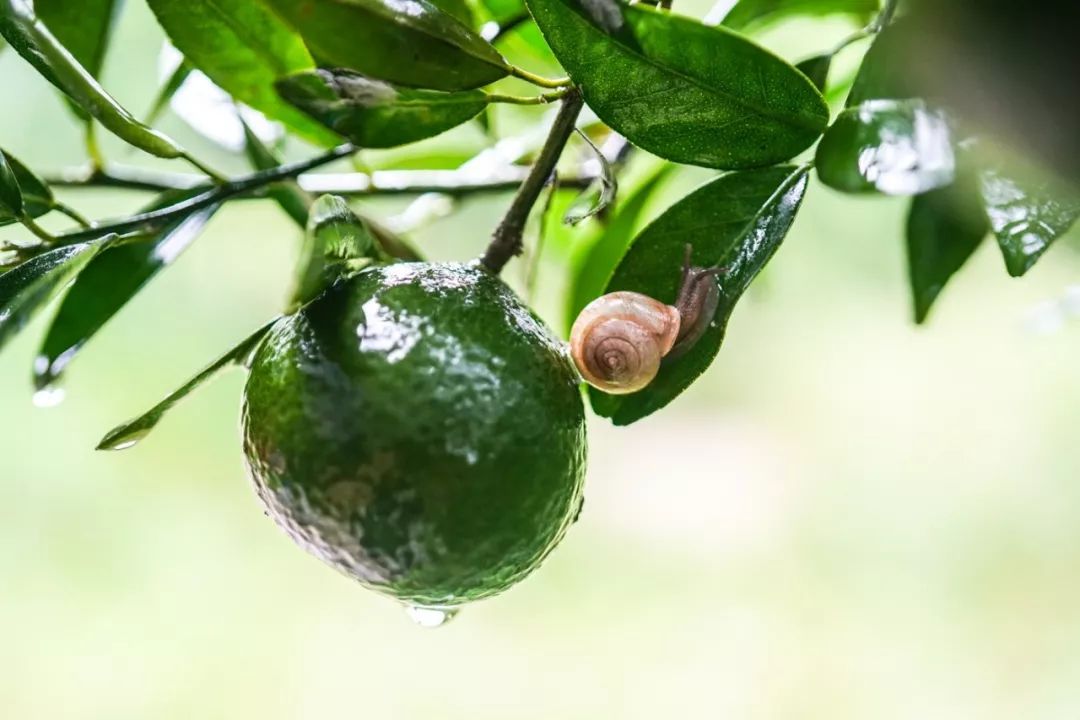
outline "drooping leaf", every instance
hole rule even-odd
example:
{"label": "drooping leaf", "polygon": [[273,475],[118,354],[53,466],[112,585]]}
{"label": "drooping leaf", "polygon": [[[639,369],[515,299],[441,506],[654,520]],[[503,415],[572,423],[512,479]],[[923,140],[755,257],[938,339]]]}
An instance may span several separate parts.
{"label": "drooping leaf", "polygon": [[791,17],[800,15],[805,16],[849,15],[860,21],[866,21],[881,8],[879,0],[739,0],[723,18],[722,25],[740,31],[753,27],[758,27]]}
{"label": "drooping leaf", "polygon": [[566,329],[570,328],[577,316],[588,303],[603,293],[617,265],[625,254],[648,202],[670,173],[674,166],[665,162],[659,166],[629,195],[620,195],[613,207],[614,215],[610,224],[582,251],[584,255],[577,266],[567,297],[566,318]]}
{"label": "drooping leaf", "polygon": [[[294,178],[270,185],[266,192],[289,217],[302,228],[306,227],[310,207],[313,201],[311,195],[299,187]],[[272,151],[263,142],[245,121],[240,116],[245,138],[245,153],[255,170],[267,170],[281,165],[281,159]]]}
{"label": "drooping leaf", "polygon": [[1007,270],[1011,276],[1020,277],[1030,270],[1051,245],[1072,227],[1080,215],[1080,192],[1059,182],[1023,168],[1011,168],[999,161],[991,161],[981,165],[978,172],[978,187],[986,213],[1003,254]]}
{"label": "drooping leaf", "polygon": [[920,100],[871,100],[841,113],[822,139],[817,149],[816,164],[819,178],[830,187],[849,193],[878,192],[891,195],[915,195],[950,184],[954,180],[956,163],[949,120],[944,113],[930,108]]}
{"label": "drooping leaf", "polygon": [[954,184],[913,197],[907,220],[906,234],[909,275],[916,323],[924,323],[934,302],[950,278],[959,270],[975,251],[990,229],[979,201],[979,197],[973,174],[967,171],[960,174]]}
{"label": "drooping leaf", "polygon": [[81,271],[100,249],[106,246],[116,236],[108,236],[96,241],[60,247],[36,256],[0,275],[0,349],[16,335],[45,304]]}
{"label": "drooping leaf", "polygon": [[618,188],[617,179],[614,171],[606,156],[589,138],[585,133],[578,129],[578,134],[589,146],[594,153],[596,165],[599,171],[595,180],[575,201],[567,211],[563,219],[566,224],[575,225],[606,210],[612,203],[616,196]]}
{"label": "drooping leaf", "polygon": [[182,57],[159,90],[146,116],[146,123],[152,125],[158,120],[169,105],[172,99],[184,84],[187,79],[195,69],[191,62]]}
{"label": "drooping leaf", "polygon": [[96,119],[107,129],[126,142],[155,156],[166,158],[177,158],[183,156],[183,150],[169,138],[138,121],[100,86],[100,85],[36,16],[26,0],[0,0],[0,33],[24,59],[44,77],[66,94],[80,107]]}
{"label": "drooping leaf", "polygon": [[264,0],[302,35],[309,48],[324,64],[354,70],[368,76],[401,85],[447,91],[467,90],[483,86],[507,76],[510,69],[505,59],[473,30],[425,0]]}
{"label": "drooping leaf", "polygon": [[796,68],[810,79],[811,81],[818,90],[824,93],[827,83],[834,55],[832,52],[810,57],[796,64]]}
{"label": "drooping leaf", "polygon": [[256,331],[238,345],[217,359],[185,384],[141,416],[110,431],[97,446],[97,450],[122,450],[132,447],[148,435],[160,421],[165,414],[188,395],[223,369],[231,365],[244,363],[251,354],[255,352],[263,339],[280,318],[277,318]]}
{"label": "drooping leaf", "polygon": [[22,216],[24,209],[23,195],[19,184],[14,172],[8,162],[6,153],[0,152],[0,217],[8,216],[13,220]]}
{"label": "drooping leaf", "polygon": [[150,6],[175,47],[197,68],[236,99],[283,123],[302,136],[316,143],[327,145],[334,144],[337,139],[280,99],[272,86],[275,80],[284,75],[314,68],[315,64],[302,39],[261,2],[250,0],[147,0]]}
{"label": "drooping leaf", "polygon": [[477,90],[446,92],[400,88],[350,71],[338,70],[319,70],[292,75],[278,81],[277,88],[282,98],[324,125],[361,147],[372,148],[389,148],[432,137],[471,120],[487,107],[487,94]]}
{"label": "drooping leaf", "polygon": [[290,314],[319,295],[342,276],[368,263],[376,253],[375,239],[364,221],[353,213],[344,199],[333,195],[324,195],[317,199],[311,210],[291,300],[286,311]]}
{"label": "drooping leaf", "polygon": [[588,104],[605,123],[640,147],[673,162],[728,169],[764,166],[787,160],[809,147],[821,134],[828,122],[828,109],[820,93],[806,77],[784,61],[730,30],[704,26],[696,21],[641,5],[627,6],[612,0],[528,0],[529,8],[560,63],[580,87]]}
{"label": "drooping leaf", "polygon": [[664,361],[656,378],[644,390],[628,395],[608,395],[590,387],[589,395],[594,411],[622,426],[639,420],[667,405],[708,368],[719,350],[730,317],[739,298],[777,250],[795,218],[807,186],[808,167],[779,167],[724,174],[681,200],[640,233],[620,263],[605,291],[629,290],[643,293],[664,302],[673,302],[677,293],[684,247],[692,244],[694,266],[725,268],[719,277],[720,301],[715,316],[702,337],[687,352],[674,360]]}
{"label": "drooping leaf", "polygon": [[[131,299],[163,269],[174,262],[201,232],[220,205],[212,205],[172,222],[160,231],[139,240],[108,248],[93,258],[81,272],[64,299],[51,325],[34,364],[34,381],[38,390],[54,385],[76,355],[106,323],[114,317]],[[198,194],[206,188],[167,193],[143,210],[150,211],[166,207]]]}

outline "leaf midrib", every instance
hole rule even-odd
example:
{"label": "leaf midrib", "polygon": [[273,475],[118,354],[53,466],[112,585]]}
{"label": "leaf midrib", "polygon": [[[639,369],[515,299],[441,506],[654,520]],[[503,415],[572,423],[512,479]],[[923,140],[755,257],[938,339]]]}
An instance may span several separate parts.
{"label": "leaf midrib", "polygon": [[[807,122],[789,122],[794,119],[802,121],[805,115],[780,115],[764,110],[761,106],[714,87],[706,85],[700,80],[633,49],[622,42],[616,37],[609,34],[600,29],[563,0],[551,0],[567,7],[574,16],[587,27],[590,32],[608,40],[624,54],[637,58],[662,71],[666,72],[707,93],[724,98],[738,106],[786,126],[818,132],[823,128],[824,122],[820,125]],[[632,7],[622,7],[623,12],[648,12]]]}

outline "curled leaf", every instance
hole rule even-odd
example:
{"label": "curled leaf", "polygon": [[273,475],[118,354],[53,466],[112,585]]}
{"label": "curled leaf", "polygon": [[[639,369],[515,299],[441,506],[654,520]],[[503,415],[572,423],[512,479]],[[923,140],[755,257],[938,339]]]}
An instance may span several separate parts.
{"label": "curled leaf", "polygon": [[585,133],[578,129],[577,133],[588,145],[595,154],[595,164],[598,171],[596,179],[591,184],[578,198],[568,210],[563,219],[566,224],[575,225],[602,212],[612,204],[616,197],[618,185],[616,176],[611,164],[604,154]]}

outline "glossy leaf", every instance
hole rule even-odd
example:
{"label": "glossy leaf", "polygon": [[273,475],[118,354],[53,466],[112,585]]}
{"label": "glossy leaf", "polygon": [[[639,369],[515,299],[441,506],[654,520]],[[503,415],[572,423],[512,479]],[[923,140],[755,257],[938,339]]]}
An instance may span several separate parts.
{"label": "glossy leaf", "polygon": [[975,251],[989,231],[989,225],[980,205],[978,191],[971,173],[965,173],[952,185],[913,197],[907,221],[906,235],[910,285],[911,285],[915,322],[925,322],[932,305],[950,278],[959,270]]}
{"label": "glossy leaf", "polygon": [[350,69],[394,84],[448,91],[474,89],[506,77],[510,69],[504,58],[474,31],[425,0],[264,0],[300,33],[313,53],[326,65]]}
{"label": "glossy leaf", "polygon": [[299,36],[262,3],[254,0],[148,0],[148,3],[173,44],[193,65],[236,99],[283,123],[306,138],[320,144],[334,144],[337,138],[279,99],[272,84],[278,77],[315,67],[313,59]]}
{"label": "glossy leaf", "polygon": [[[302,228],[306,227],[310,207],[313,201],[311,195],[303,190],[293,178],[285,181],[270,185],[267,189],[267,194],[278,204],[280,208]],[[269,149],[241,116],[240,121],[243,128],[245,140],[245,153],[255,170],[267,170],[281,165],[281,159]]]}
{"label": "glossy leaf", "polygon": [[475,25],[475,20],[471,5],[468,0],[430,0],[433,5],[453,17],[464,25],[471,28]]}
{"label": "glossy leaf", "polygon": [[840,114],[822,139],[817,149],[816,164],[819,178],[830,187],[849,193],[878,192],[891,195],[915,195],[950,184],[954,180],[956,163],[949,121],[943,113],[929,108],[920,100],[873,100],[849,109]]}
{"label": "glossy leaf", "polygon": [[575,225],[606,210],[614,202],[618,188],[617,179],[613,168],[605,155],[589,138],[589,137],[578,128],[577,133],[588,145],[593,152],[599,172],[596,179],[575,201],[567,211],[563,219],[566,224]]}
{"label": "glossy leaf", "polygon": [[342,276],[367,264],[376,253],[376,244],[373,235],[363,220],[353,213],[346,200],[338,196],[324,195],[317,200],[311,209],[292,297],[287,312],[293,312],[319,295]]}
{"label": "glossy leaf", "polygon": [[22,192],[15,174],[9,164],[5,153],[0,152],[0,216],[7,216],[13,219],[23,216],[24,204]]}
{"label": "glossy leaf", "polygon": [[104,437],[97,447],[98,450],[122,450],[132,447],[148,435],[167,412],[197,388],[228,366],[243,364],[256,350],[266,335],[280,317],[260,328],[238,345],[220,357],[157,405],[142,415],[129,422],[115,428]]}
{"label": "glossy leaf", "polygon": [[60,247],[41,254],[0,275],[0,349],[31,320],[34,314],[59,292],[79,273],[98,251],[116,236],[110,236],[97,241]]}
{"label": "glossy leaf", "polygon": [[389,148],[432,137],[471,120],[487,107],[487,94],[477,90],[446,92],[400,88],[346,70],[319,70],[290,76],[277,81],[278,91],[284,99],[327,127],[361,147],[372,148]]}
{"label": "glossy leaf", "polygon": [[796,68],[808,78],[820,92],[825,92],[829,74],[834,56],[833,53],[827,53],[810,57],[796,64]]}
{"label": "glossy leaf", "polygon": [[1080,193],[1051,180],[1037,179],[1023,171],[1007,168],[998,163],[990,163],[980,167],[978,180],[979,190],[992,229],[1002,251],[1009,274],[1015,277],[1023,276],[1048,249],[1051,244],[1067,232],[1080,216]]}
{"label": "glossy leaf", "polygon": [[806,77],[784,61],[730,30],[704,26],[696,21],[641,5],[626,6],[611,0],[528,0],[529,8],[560,63],[581,88],[588,104],[605,123],[640,147],[673,162],[717,168],[742,168],[763,166],[785,161],[809,147],[822,133],[828,122],[828,109],[820,93]]}
{"label": "glossy leaf", "polygon": [[[5,163],[18,185],[22,198],[23,209],[31,218],[37,218],[51,211],[54,207],[55,201],[51,190],[44,181],[31,171],[15,157],[5,152],[0,149],[0,162]],[[17,218],[12,213],[6,213],[0,208],[0,227],[16,222]]]}
{"label": "glossy leaf", "polygon": [[647,204],[675,166],[665,163],[658,166],[635,191],[627,195],[620,194],[613,207],[614,213],[612,221],[587,248],[571,283],[566,310],[566,329],[570,328],[577,316],[588,303],[602,294],[614,271],[630,244]]}
{"label": "glossy leaf", "polygon": [[858,20],[867,20],[880,9],[879,0],[739,0],[723,18],[722,25],[737,30],[764,25],[794,16],[821,16],[844,14],[853,16]]}
{"label": "glossy leaf", "polygon": [[701,339],[678,359],[665,361],[651,384],[635,394],[615,396],[590,388],[589,395],[595,412],[622,426],[646,417],[671,402],[708,368],[719,350],[730,317],[739,298],[777,250],[794,221],[808,182],[808,167],[780,167],[724,174],[681,200],[640,233],[620,263],[605,291],[634,290],[667,303],[675,300],[685,245],[693,245],[693,265],[703,267],[718,266],[726,269],[719,279],[721,294],[718,310]]}
{"label": "glossy leaf", "polygon": [[[171,223],[159,232],[136,241],[108,248],[92,259],[78,277],[65,297],[51,325],[34,364],[34,381],[38,389],[54,385],[81,348],[146,285],[162,270],[174,262],[199,234],[220,206],[212,205]],[[167,193],[143,210],[149,211],[165,207],[200,193],[202,189]]]}
{"label": "glossy leaf", "polygon": [[110,96],[37,17],[26,0],[0,0],[0,33],[29,64],[111,132],[130,144],[158,157],[175,158],[183,156],[183,150],[166,136],[141,123]]}

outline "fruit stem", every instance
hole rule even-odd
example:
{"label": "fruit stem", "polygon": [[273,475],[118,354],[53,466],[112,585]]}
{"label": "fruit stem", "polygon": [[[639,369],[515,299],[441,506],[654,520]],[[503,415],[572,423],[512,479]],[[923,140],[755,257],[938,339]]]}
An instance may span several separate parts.
{"label": "fruit stem", "polygon": [[584,103],[579,89],[571,88],[562,98],[560,107],[541,152],[512,202],[506,214],[494,232],[490,243],[481,259],[482,264],[498,275],[511,258],[519,254],[522,250],[524,229],[530,212],[552,174],[570,136],[574,131],[577,119]]}

